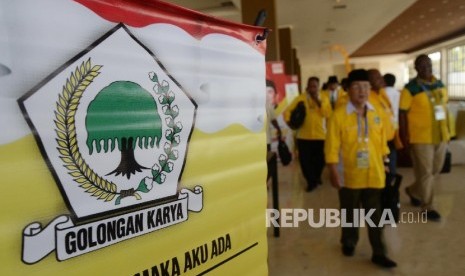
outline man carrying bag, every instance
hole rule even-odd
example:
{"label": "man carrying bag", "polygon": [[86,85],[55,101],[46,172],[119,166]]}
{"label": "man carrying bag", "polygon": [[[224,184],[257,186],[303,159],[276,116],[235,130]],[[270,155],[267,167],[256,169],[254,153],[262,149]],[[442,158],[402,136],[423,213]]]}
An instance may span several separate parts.
{"label": "man carrying bag", "polygon": [[302,172],[306,180],[306,190],[310,192],[314,190],[321,183],[321,174],[325,164],[323,148],[324,148],[324,141],[326,137],[326,122],[331,113],[331,108],[328,98],[320,96],[319,87],[319,79],[316,77],[309,77],[307,84],[306,93],[303,93],[295,99],[284,112],[284,118],[291,128],[296,129],[296,118],[300,118],[303,122],[296,130],[297,146],[299,153],[299,160]]}

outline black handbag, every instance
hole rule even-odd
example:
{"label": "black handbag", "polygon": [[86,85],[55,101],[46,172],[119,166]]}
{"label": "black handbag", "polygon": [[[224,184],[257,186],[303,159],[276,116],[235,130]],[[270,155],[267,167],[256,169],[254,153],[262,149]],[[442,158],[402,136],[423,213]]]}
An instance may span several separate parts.
{"label": "black handbag", "polygon": [[292,160],[292,155],[287,145],[284,141],[280,140],[279,139],[278,146],[278,154],[282,164],[285,166],[289,164]]}
{"label": "black handbag", "polygon": [[306,114],[306,110],[305,105],[303,101],[300,101],[297,105],[295,109],[291,112],[290,120],[289,120],[288,124],[291,129],[296,130],[300,128],[302,126],[305,119]]}
{"label": "black handbag", "polygon": [[402,175],[396,174],[392,182],[393,183],[387,183],[385,188],[382,190],[381,201],[382,209],[386,209],[391,210],[393,217],[396,222],[399,222],[400,218],[400,193],[399,189],[402,181]]}
{"label": "black handbag", "polygon": [[440,172],[441,174],[446,173],[450,173],[451,171],[451,154],[450,150],[447,150],[446,153],[445,159],[441,172]]}

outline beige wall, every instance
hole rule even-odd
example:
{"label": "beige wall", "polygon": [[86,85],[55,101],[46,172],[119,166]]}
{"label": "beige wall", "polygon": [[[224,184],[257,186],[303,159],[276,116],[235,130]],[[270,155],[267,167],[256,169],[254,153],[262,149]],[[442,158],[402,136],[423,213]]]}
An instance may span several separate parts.
{"label": "beige wall", "polygon": [[[401,89],[404,84],[408,82],[407,67],[406,63],[407,55],[403,54],[398,55],[390,55],[361,58],[354,58],[349,60],[354,69],[361,69],[359,68],[369,69],[374,68],[380,70],[381,74],[390,73],[394,74],[396,77],[396,88]],[[342,62],[337,64],[328,64],[312,65],[308,66],[302,65],[302,82],[305,86],[305,80],[310,76],[314,75],[320,78],[321,83],[325,82],[330,75],[337,75],[340,80],[347,75],[345,73],[345,68]]]}

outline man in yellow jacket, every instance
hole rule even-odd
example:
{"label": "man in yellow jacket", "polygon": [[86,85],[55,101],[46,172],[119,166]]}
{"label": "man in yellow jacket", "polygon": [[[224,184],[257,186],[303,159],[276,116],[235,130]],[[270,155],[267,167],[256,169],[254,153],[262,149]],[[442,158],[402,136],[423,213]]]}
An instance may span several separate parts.
{"label": "man in yellow jacket", "polygon": [[331,113],[331,108],[328,99],[319,95],[319,79],[316,77],[309,77],[307,84],[306,93],[303,93],[296,98],[294,100],[284,112],[284,119],[288,122],[290,118],[290,114],[296,107],[299,102],[303,102],[306,110],[306,115],[302,126],[298,129],[296,134],[297,140],[297,145],[299,152],[299,160],[302,172],[307,182],[307,191],[313,191],[321,182],[321,175],[325,165],[324,154],[323,150],[324,146],[324,141],[326,137],[326,130],[327,120]]}
{"label": "man in yellow jacket", "polygon": [[[374,225],[368,225],[369,238],[373,253],[372,262],[379,266],[388,268],[395,267],[396,263],[387,257],[382,237],[382,228],[379,224],[381,217],[381,192],[385,185],[385,158],[389,152],[387,147],[385,131],[381,117],[372,105],[368,101],[370,90],[367,71],[362,69],[350,71],[349,78],[349,100],[346,105],[336,108],[329,121],[327,137],[325,144],[325,157],[329,168],[331,184],[339,190],[340,208],[346,212],[346,218],[347,223],[353,223],[355,214],[360,207],[366,212],[372,212],[371,218]],[[342,235],[341,240],[343,255],[352,256],[359,238],[357,225],[342,227]]]}
{"label": "man in yellow jacket", "polygon": [[396,133],[396,128],[395,130],[396,122],[390,100],[384,88],[385,84],[384,79],[379,70],[375,69],[369,69],[368,72],[369,80],[371,87],[371,91],[369,96],[368,101],[373,105],[380,115],[383,122],[384,127],[388,146],[390,152],[388,157],[390,161],[389,164],[389,170],[386,176],[386,181],[385,183],[390,185],[394,179],[396,174],[397,157],[396,152],[396,146],[394,141]]}
{"label": "man in yellow jacket", "polygon": [[435,209],[433,202],[434,196],[434,191],[433,187],[435,180],[435,176],[438,175],[444,163],[447,148],[447,144],[450,139],[449,119],[447,106],[448,98],[447,90],[442,82],[434,77],[432,73],[432,61],[427,55],[423,54],[417,57],[414,64],[418,75],[405,86],[401,93],[399,108],[400,108],[399,119],[399,131],[402,142],[406,149],[409,149],[412,157],[413,167],[415,178],[415,182],[405,190],[410,198],[412,205],[421,206],[426,213],[428,220],[439,221],[441,217],[439,213]]}

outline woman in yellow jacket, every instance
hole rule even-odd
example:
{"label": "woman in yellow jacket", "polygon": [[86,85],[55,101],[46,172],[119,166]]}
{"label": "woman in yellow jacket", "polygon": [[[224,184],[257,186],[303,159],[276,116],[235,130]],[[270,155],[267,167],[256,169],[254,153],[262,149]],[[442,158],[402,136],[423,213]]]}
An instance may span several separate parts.
{"label": "woman in yellow jacket", "polygon": [[306,93],[303,93],[294,100],[284,112],[284,119],[288,122],[290,118],[290,114],[296,107],[299,102],[303,102],[306,109],[306,115],[302,126],[297,131],[296,135],[297,141],[297,145],[299,152],[299,160],[302,172],[307,182],[307,191],[313,191],[321,182],[321,175],[325,165],[324,154],[324,141],[326,138],[326,128],[327,120],[331,113],[331,107],[327,98],[319,96],[319,79],[316,77],[309,77],[307,84]]}

